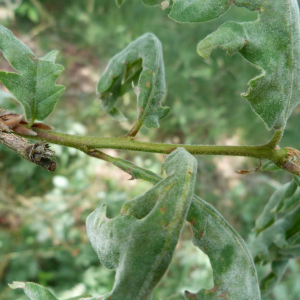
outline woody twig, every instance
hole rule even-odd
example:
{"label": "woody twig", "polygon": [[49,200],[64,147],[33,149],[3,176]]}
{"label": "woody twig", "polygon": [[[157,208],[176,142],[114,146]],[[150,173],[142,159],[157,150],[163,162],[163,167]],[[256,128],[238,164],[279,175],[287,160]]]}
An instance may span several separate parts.
{"label": "woody twig", "polygon": [[45,169],[49,171],[54,171],[57,165],[55,159],[54,152],[49,149],[49,145],[43,142],[32,144],[26,139],[14,133],[30,135],[34,136],[36,133],[25,125],[28,123],[25,121],[24,116],[6,110],[0,109],[0,142],[11,149],[25,159],[36,164]]}

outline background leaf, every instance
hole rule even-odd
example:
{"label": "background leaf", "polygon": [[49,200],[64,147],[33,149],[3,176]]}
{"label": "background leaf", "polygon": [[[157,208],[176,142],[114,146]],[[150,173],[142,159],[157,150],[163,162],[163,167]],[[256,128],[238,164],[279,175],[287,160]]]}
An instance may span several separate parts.
{"label": "background leaf", "polygon": [[165,96],[165,78],[162,49],[160,41],[152,34],[148,33],[133,42],[121,52],[112,58],[106,70],[102,75],[98,85],[98,90],[100,97],[102,108],[110,115],[114,117],[119,116],[117,120],[124,119],[115,106],[119,96],[132,89],[132,83],[137,85],[134,89],[137,96],[138,126],[144,125],[148,128],[155,128],[159,126],[159,120],[168,114],[169,108],[160,105]]}
{"label": "background leaf", "polygon": [[299,103],[300,84],[298,84],[300,77],[300,41],[299,10],[297,0],[276,1],[270,0],[266,1],[256,0],[250,2],[242,0],[236,1],[219,0],[215,1],[191,0],[174,0],[170,18],[180,22],[202,22],[214,19],[225,13],[233,3],[240,7],[244,7],[250,10],[259,12],[259,17],[257,21],[244,23],[228,22],[221,26],[218,30],[207,37],[198,44],[198,53],[204,57],[208,57],[215,48],[220,47],[226,50],[229,55],[239,51],[243,57],[255,65],[261,70],[261,74],[250,81],[248,92],[243,95],[249,102],[254,111],[262,118],[268,128],[282,129],[293,110]]}
{"label": "background leaf", "polygon": [[255,228],[258,233],[263,230],[274,222],[276,218],[276,213],[281,210],[284,205],[288,205],[291,206],[296,201],[300,198],[300,189],[297,183],[293,180],[290,182],[285,184],[274,193],[269,200],[264,209],[262,213],[257,219],[255,224]]}
{"label": "background leaf", "polygon": [[282,277],[286,269],[289,259],[300,257],[300,197],[299,178],[294,175],[294,180],[291,182],[284,185],[273,194],[260,217],[256,220],[256,227],[257,235],[252,245],[252,253],[256,263],[271,263],[271,271],[266,277],[262,279],[260,284],[262,293],[267,294],[276,286]]}
{"label": "background leaf", "polygon": [[[25,293],[30,299],[31,300],[58,300],[48,289],[38,284],[30,282],[14,282],[8,286],[12,289],[19,289],[19,288],[23,289]],[[91,296],[87,294],[75,297],[65,300],[78,300],[83,299],[96,300],[96,298],[92,298],[88,296]],[[85,298],[85,297],[89,297],[90,298]]]}
{"label": "background leaf", "polygon": [[11,93],[2,91],[1,89],[0,92],[0,101],[1,105],[4,104],[5,101],[11,100],[15,100],[15,98]]}
{"label": "background leaf", "polygon": [[27,283],[21,282],[15,282],[9,286],[13,289],[20,288],[24,289],[25,294],[32,300],[58,300],[48,289],[40,285],[34,283],[28,282]]}
{"label": "background leaf", "polygon": [[54,108],[56,103],[63,92],[65,88],[61,85],[56,85],[55,83],[63,68],[61,65],[55,64],[55,61],[58,51],[53,51],[41,58],[37,58],[28,47],[21,42],[7,29],[4,26],[0,25],[0,48],[3,52],[4,56],[18,73],[9,73],[0,71],[0,80],[24,107],[26,117],[33,121],[36,119],[43,120],[51,113]]}

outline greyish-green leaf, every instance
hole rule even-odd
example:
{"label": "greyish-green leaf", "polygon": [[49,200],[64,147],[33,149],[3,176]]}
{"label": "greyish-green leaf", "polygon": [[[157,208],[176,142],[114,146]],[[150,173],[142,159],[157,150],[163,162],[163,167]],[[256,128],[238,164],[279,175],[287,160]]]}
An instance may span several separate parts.
{"label": "greyish-green leaf", "polygon": [[261,166],[260,170],[263,171],[276,171],[281,170],[281,168],[277,166],[274,162],[268,160]]}
{"label": "greyish-green leaf", "polygon": [[108,155],[104,153],[101,153],[102,157],[101,158],[113,164],[117,167],[119,168],[130,175],[132,180],[135,179],[142,179],[149,182],[153,184],[157,184],[158,182],[162,180],[162,177],[148,170],[138,167],[132,163],[126,160],[120,158],[116,158]]}
{"label": "greyish-green leaf", "polygon": [[193,241],[194,245],[201,249],[209,257],[213,271],[214,287],[210,290],[201,290],[196,294],[186,293],[186,299],[217,300],[261,300],[258,280],[253,260],[251,255],[244,241],[239,235],[213,207],[197,196],[194,196],[188,215],[187,219],[192,225],[194,236]]}
{"label": "greyish-green leaf", "polygon": [[279,208],[281,208],[284,203],[290,201],[287,199],[294,199],[293,195],[299,195],[298,188],[298,186],[294,180],[290,182],[285,184],[280,188],[276,190],[272,196],[271,196],[262,213],[257,219],[255,225],[255,229],[258,233],[263,230],[274,222],[276,217],[276,212],[277,212]]}
{"label": "greyish-green leaf", "polygon": [[281,249],[280,248],[278,257],[279,256],[285,259],[289,259],[296,258],[300,257],[300,229],[298,226],[299,231],[298,231],[288,238],[288,246],[287,246],[283,249]]}
{"label": "greyish-green leaf", "polygon": [[8,29],[1,25],[0,26],[0,48],[2,51],[4,56],[11,65],[18,73],[8,73],[0,70],[0,80],[24,107],[26,117],[34,121],[35,119],[44,120],[53,110],[55,105],[65,88],[61,85],[56,85],[56,81],[63,69],[61,65],[55,64],[55,61],[58,51],[53,51],[41,58],[37,58],[31,50],[24,44],[17,39]]}
{"label": "greyish-green leaf", "polygon": [[[260,300],[259,284],[253,260],[245,243],[239,235],[213,207],[200,198],[194,195],[192,201],[188,214],[187,219],[192,225],[194,236],[194,244],[209,256],[213,270],[215,287],[209,291],[201,290],[198,295],[186,292],[186,299],[217,300],[237,300]],[[162,180],[160,176],[136,166],[128,161],[107,156],[106,160],[111,162],[115,165],[135,178],[144,180],[156,184]],[[146,210],[150,211],[155,203],[153,198],[153,203]],[[137,209],[142,209],[137,201]]]}
{"label": "greyish-green leaf", "polygon": [[285,272],[287,267],[288,260],[284,259],[282,260],[277,260],[272,262],[271,266],[271,270],[269,274],[261,280],[260,285],[261,292],[264,296],[271,292],[274,287],[278,284]]}
{"label": "greyish-green leaf", "polygon": [[262,213],[257,219],[255,225],[255,229],[257,233],[261,232],[266,228],[270,226],[278,217],[278,213],[285,213],[298,202],[300,201],[300,196],[299,177],[294,175],[292,181],[283,185],[283,186],[276,190],[272,196],[271,196]]}
{"label": "greyish-green leaf", "polygon": [[182,148],[173,151],[167,158],[164,165],[167,176],[144,194],[124,204],[121,215],[113,219],[107,219],[106,214],[106,207],[102,205],[87,218],[87,231],[89,239],[102,264],[109,268],[116,268],[115,284],[111,293],[101,299],[122,300],[151,300],[154,289],[166,271],[171,261],[173,253],[182,229],[191,202],[194,189],[197,165],[195,158]]}
{"label": "greyish-green leaf", "polygon": [[[31,300],[58,300],[48,289],[38,284],[31,282],[14,282],[8,286],[12,289],[23,289],[25,293],[29,298]],[[66,300],[82,300],[86,299],[93,300],[97,300],[96,298],[92,298],[90,294],[87,294],[75,297]],[[90,298],[85,298],[88,297]]]}
{"label": "greyish-green leaf", "polygon": [[25,293],[30,299],[31,300],[58,300],[48,289],[38,284],[30,282],[14,282],[11,284],[9,284],[10,288],[14,289],[18,289],[19,288],[23,289]]}
{"label": "greyish-green leaf", "polygon": [[239,7],[244,7],[250,10],[259,12],[258,20],[244,23],[228,22],[221,26],[218,30],[207,37],[198,44],[198,53],[204,57],[208,57],[215,48],[220,47],[226,50],[229,56],[238,51],[245,58],[261,70],[261,74],[250,81],[248,92],[243,95],[249,102],[254,111],[258,114],[269,128],[281,129],[285,127],[288,118],[300,100],[300,39],[299,10],[297,0],[255,0],[251,1],[245,0],[230,1],[226,0],[174,0],[170,16],[174,20],[181,22],[202,22],[214,19],[222,15],[234,4]]}
{"label": "greyish-green leaf", "polygon": [[101,77],[98,86],[98,92],[100,93],[101,107],[109,114],[121,121],[125,118],[116,107],[118,98],[128,91],[132,89],[131,85],[134,84],[134,90],[137,96],[137,125],[138,129],[143,125],[149,128],[155,128],[159,126],[159,120],[168,114],[169,108],[160,106],[165,96],[165,76],[161,43],[153,34],[147,33],[136,40],[129,45],[121,52],[112,58],[107,68]]}
{"label": "greyish-green leaf", "polygon": [[262,279],[260,285],[262,294],[265,295],[272,291],[272,290],[281,279],[285,271],[289,259],[300,257],[300,198],[299,177],[294,176],[294,180],[285,184],[274,193],[266,205],[262,214],[256,221],[256,229],[257,235],[252,245],[252,253],[256,263],[271,263],[271,271],[266,277]]}
{"label": "greyish-green leaf", "polygon": [[284,273],[286,264],[290,258],[299,258],[300,256],[300,212],[300,203],[294,209],[284,214],[278,214],[277,219],[272,225],[260,232],[254,241],[252,247],[252,254],[256,262],[261,262],[265,263],[272,262],[272,272],[261,281],[261,287],[263,294],[269,293],[272,289],[280,280]]}

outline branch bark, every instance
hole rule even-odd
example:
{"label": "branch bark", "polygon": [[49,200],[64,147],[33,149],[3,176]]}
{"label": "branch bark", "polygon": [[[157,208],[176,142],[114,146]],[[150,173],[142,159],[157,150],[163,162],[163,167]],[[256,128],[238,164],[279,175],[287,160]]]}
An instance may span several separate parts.
{"label": "branch bark", "polygon": [[30,142],[24,138],[11,132],[5,132],[0,130],[0,142],[11,149],[22,157],[28,161],[32,162],[49,171],[55,171],[57,163],[50,158],[53,157],[53,152],[48,148],[47,144],[43,143],[30,144]]}

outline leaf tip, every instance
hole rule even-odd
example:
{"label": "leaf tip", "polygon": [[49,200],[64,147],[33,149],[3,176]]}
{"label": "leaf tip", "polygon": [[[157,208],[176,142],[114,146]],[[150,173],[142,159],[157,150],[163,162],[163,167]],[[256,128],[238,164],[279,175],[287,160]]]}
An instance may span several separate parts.
{"label": "leaf tip", "polygon": [[20,289],[18,288],[24,289],[25,287],[25,282],[23,282],[13,281],[13,282],[12,284],[8,283],[8,286],[12,289]]}

